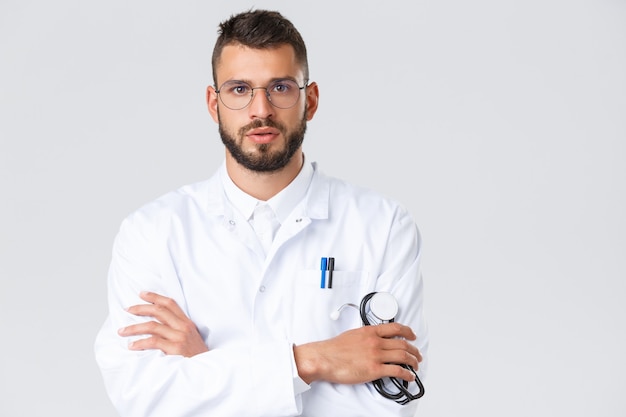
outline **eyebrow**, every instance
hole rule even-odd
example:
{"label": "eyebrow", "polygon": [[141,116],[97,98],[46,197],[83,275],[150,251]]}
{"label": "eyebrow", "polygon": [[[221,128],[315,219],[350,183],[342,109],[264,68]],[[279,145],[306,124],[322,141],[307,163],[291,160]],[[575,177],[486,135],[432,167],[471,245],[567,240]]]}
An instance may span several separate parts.
{"label": "eyebrow", "polygon": [[[284,76],[282,77],[277,77],[271,78],[267,84],[268,85],[269,85],[275,82],[281,81],[288,80],[292,81],[299,85],[300,85],[298,81],[295,77],[289,76]],[[253,86],[253,82],[251,80],[247,79],[232,79],[224,82],[222,85],[228,82],[235,82],[235,83],[239,82],[249,84],[247,85]]]}

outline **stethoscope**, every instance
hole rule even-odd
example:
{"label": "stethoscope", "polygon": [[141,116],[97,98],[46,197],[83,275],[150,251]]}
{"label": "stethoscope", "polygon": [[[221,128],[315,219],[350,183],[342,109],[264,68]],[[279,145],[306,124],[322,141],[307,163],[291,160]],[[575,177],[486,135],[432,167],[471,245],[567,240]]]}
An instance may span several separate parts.
{"label": "stethoscope", "polygon": [[[332,320],[337,320],[343,309],[347,307],[353,307],[359,311],[363,326],[394,322],[395,317],[398,312],[398,304],[394,296],[387,292],[372,292],[363,297],[359,307],[351,303],[347,303],[343,305],[338,309],[332,312],[330,316]],[[421,398],[424,394],[424,386],[412,366],[401,364],[402,367],[409,370],[414,374],[416,383],[419,390],[415,395],[408,390],[409,382],[392,377],[381,378],[371,382],[378,393],[384,397],[393,400],[402,405],[404,405],[413,400]],[[389,385],[385,382],[388,381],[398,390],[392,391],[389,390]]]}

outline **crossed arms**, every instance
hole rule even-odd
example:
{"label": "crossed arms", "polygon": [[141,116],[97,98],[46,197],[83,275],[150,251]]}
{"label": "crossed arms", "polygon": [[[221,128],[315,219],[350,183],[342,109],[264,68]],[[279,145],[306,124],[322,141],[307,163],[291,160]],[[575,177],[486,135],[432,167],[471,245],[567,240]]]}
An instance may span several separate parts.
{"label": "crossed arms", "polygon": [[[398,364],[408,365],[417,370],[422,357],[418,349],[406,340],[415,340],[416,336],[409,327],[396,323],[389,323],[375,326],[367,326],[347,331],[331,339],[294,346],[294,356],[299,376],[308,384],[320,380],[342,384],[355,384],[367,382],[384,377],[396,377],[410,382],[414,380],[414,375]],[[140,297],[147,303],[132,306],[127,310],[130,314],[156,319],[141,323],[135,324],[119,329],[118,334],[123,337],[136,336],[146,336],[129,344],[129,350],[160,350],[167,355],[180,355],[186,357],[191,357],[209,350],[195,325],[184,313],[173,299],[151,292],[141,292]]]}

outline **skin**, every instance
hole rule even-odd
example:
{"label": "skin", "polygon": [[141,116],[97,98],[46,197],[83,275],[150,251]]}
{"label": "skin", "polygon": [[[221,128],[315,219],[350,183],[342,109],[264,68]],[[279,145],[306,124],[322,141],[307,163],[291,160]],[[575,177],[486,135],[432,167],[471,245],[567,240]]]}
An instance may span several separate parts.
{"label": "skin", "polygon": [[[277,78],[292,78],[302,86],[304,82],[303,72],[296,60],[291,46],[286,45],[278,48],[262,50],[252,49],[239,45],[230,45],[223,49],[219,66],[216,72],[217,76],[216,85],[220,85],[229,80],[239,80],[246,81],[254,87],[266,86],[271,81]],[[296,105],[288,109],[279,109],[271,105],[261,90],[256,90],[252,102],[243,110],[231,110],[221,104],[213,86],[207,87],[207,104],[209,112],[216,123],[220,123],[222,129],[234,137],[239,136],[238,130],[258,119],[262,120],[267,119],[283,124],[289,131],[295,130],[304,119],[309,122],[317,111],[319,95],[317,83],[311,83],[305,89]],[[235,184],[245,192],[260,200],[266,201],[286,187],[298,175],[304,160],[301,146],[283,169],[273,172],[258,172],[247,169],[238,163],[226,149],[226,167],[229,175]],[[239,139],[239,144],[243,151],[254,155],[259,153],[260,144],[253,138],[245,135]],[[279,133],[266,144],[270,152],[286,149],[287,138],[284,133]]]}
{"label": "skin", "polygon": [[[384,377],[394,377],[409,381],[414,381],[414,374],[396,364],[405,364],[417,369],[422,357],[417,348],[408,342],[417,338],[410,328],[397,322],[349,330],[331,339],[294,346],[294,356],[299,375],[307,383],[321,380],[344,384],[364,383]],[[288,110],[272,107],[262,90],[257,90],[249,106],[240,110],[230,110],[221,104],[213,86],[207,87],[207,104],[209,112],[222,131],[233,139],[238,147],[251,158],[261,158],[263,154],[279,153],[285,149],[291,132],[296,131],[304,120],[311,121],[317,109],[319,97],[318,85],[312,83],[307,86],[296,105]],[[156,320],[128,326],[119,330],[119,334],[124,337],[141,335],[146,337],[129,344],[129,350],[158,349],[169,355],[191,357],[209,350],[194,324],[172,299],[155,293],[143,292],[139,296],[147,303],[130,307],[127,312]],[[224,47],[217,73],[217,86],[228,80],[244,80],[254,87],[265,86],[275,78],[292,78],[303,86],[303,71],[295,59],[292,47],[288,45],[273,49],[259,50],[237,45]],[[226,148],[226,168],[231,179],[242,190],[260,200],[267,200],[287,186],[298,175],[304,160],[301,145],[282,168],[269,172],[259,172],[242,166]],[[257,119],[275,122],[283,128],[240,128],[256,123]]]}

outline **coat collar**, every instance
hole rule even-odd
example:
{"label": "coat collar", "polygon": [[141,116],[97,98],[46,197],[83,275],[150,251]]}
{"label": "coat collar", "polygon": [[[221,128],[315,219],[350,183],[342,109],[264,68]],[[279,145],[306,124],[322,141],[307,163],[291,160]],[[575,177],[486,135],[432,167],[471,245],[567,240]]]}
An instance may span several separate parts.
{"label": "coat collar", "polygon": [[[328,218],[330,195],[330,183],[328,177],[320,171],[316,162],[311,162],[309,168],[313,171],[310,175],[310,183],[303,199],[287,214],[280,213],[285,219],[295,214],[304,217],[308,217],[312,219],[324,219]],[[209,180],[199,184],[194,191],[199,194],[197,196],[199,202],[205,206],[205,211],[209,214],[219,216],[232,217],[232,212],[234,209],[227,197],[223,181],[222,175],[227,175],[224,162],[218,170]]]}

